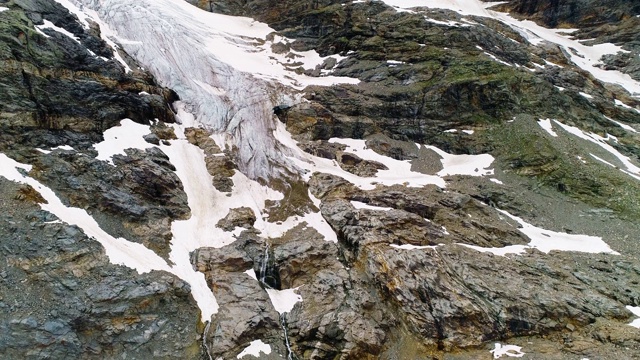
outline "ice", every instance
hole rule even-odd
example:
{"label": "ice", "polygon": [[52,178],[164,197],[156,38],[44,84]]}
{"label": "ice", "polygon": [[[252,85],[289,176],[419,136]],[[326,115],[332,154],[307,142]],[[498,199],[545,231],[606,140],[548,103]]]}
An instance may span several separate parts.
{"label": "ice", "polygon": [[[265,24],[246,18],[211,13],[200,9],[182,0],[144,0],[132,2],[127,0],[81,0],[85,7],[84,12],[101,21],[113,31],[122,47],[157,78],[159,83],[176,91],[196,119],[215,132],[225,134],[225,141],[234,144],[238,150],[238,166],[249,178],[270,178],[278,175],[279,168],[291,168],[286,152],[270,135],[277,125],[272,108],[278,105],[291,105],[299,100],[299,90],[311,84],[328,85],[339,83],[359,83],[357,79],[327,76],[313,77],[297,74],[285,55],[273,54],[267,35],[275,31]],[[313,52],[294,52],[292,61],[312,69],[326,59]]]}
{"label": "ice", "polygon": [[260,340],[256,340],[251,342],[249,346],[244,349],[241,353],[237,355],[237,359],[240,359],[248,355],[251,355],[259,359],[261,352],[268,356],[272,352],[270,345],[266,344]]}
{"label": "ice", "polygon": [[629,325],[640,329],[640,307],[628,306],[627,305],[627,309],[631,311],[638,319],[633,320]]}
{"label": "ice", "polygon": [[53,23],[48,20],[43,20],[44,24],[42,25],[37,25],[35,26],[36,30],[44,36],[47,37],[50,37],[41,30],[47,29],[51,29],[64,35],[72,39],[78,43],[80,43],[80,39],[78,38],[72,33],[64,29],[54,25]]}
{"label": "ice", "polygon": [[509,357],[517,357],[519,358],[524,356],[526,354],[521,351],[522,347],[513,345],[502,345],[499,343],[495,343],[495,348],[489,352],[493,354],[493,358],[496,359],[500,358],[505,355]]}
{"label": "ice", "polygon": [[548,133],[552,136],[554,137],[558,137],[558,135],[553,129],[552,124],[550,119],[540,119],[538,122],[539,125]]}
{"label": "ice", "polygon": [[104,141],[93,146],[98,153],[97,159],[106,161],[113,165],[112,157],[117,154],[126,155],[124,150],[132,148],[144,150],[155,146],[145,141],[143,137],[151,132],[148,126],[136,123],[129,119],[122,119],[119,126],[112,127],[104,132]]}
{"label": "ice", "polygon": [[351,204],[357,209],[364,209],[378,211],[388,211],[394,209],[389,207],[384,207],[372,206],[368,204],[356,201],[351,201]]}
{"label": "ice", "polygon": [[298,288],[291,289],[279,290],[267,288],[266,290],[275,309],[281,315],[285,313],[289,312],[294,308],[295,304],[303,300],[301,296],[295,293]]}

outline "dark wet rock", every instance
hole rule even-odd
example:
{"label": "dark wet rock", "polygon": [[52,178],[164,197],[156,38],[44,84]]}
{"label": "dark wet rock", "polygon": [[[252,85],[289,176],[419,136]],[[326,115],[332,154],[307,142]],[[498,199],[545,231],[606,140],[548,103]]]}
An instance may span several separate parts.
{"label": "dark wet rock", "polygon": [[21,358],[38,359],[71,357],[76,358],[139,358],[150,356],[157,358],[197,358],[201,351],[197,338],[199,330],[199,310],[191,296],[189,285],[172,275],[159,272],[141,274],[123,266],[110,264],[101,245],[85,236],[77,227],[51,222],[57,219],[28,201],[5,196],[19,191],[19,186],[0,178],[3,196],[0,207],[3,216],[0,220],[0,235],[3,239],[0,254],[4,266],[0,278],[0,306],[3,310],[0,316],[0,355],[4,358]]}

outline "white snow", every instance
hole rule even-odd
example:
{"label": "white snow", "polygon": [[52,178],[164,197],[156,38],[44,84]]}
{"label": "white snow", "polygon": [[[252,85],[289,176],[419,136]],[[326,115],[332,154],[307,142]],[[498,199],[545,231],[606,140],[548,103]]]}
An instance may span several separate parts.
{"label": "white snow", "polygon": [[466,244],[461,244],[461,243],[457,245],[460,245],[481,252],[486,252],[491,253],[498,256],[504,256],[508,254],[515,254],[517,255],[525,253],[527,248],[530,246],[522,245],[513,245],[507,246],[500,248],[486,248],[478,246]]}
{"label": "white snow", "polygon": [[437,153],[442,158],[441,161],[444,168],[436,175],[443,176],[458,175],[481,176],[493,175],[494,170],[490,168],[495,159],[490,154],[470,155],[455,155],[447,153],[434,146],[426,146],[426,148],[430,149]]}
{"label": "white snow", "polygon": [[605,116],[605,118],[614,123],[615,123],[624,129],[631,132],[637,133],[638,131],[634,128],[628,125],[617,121]]}
{"label": "white snow", "polygon": [[98,153],[97,159],[106,161],[113,165],[112,157],[117,154],[126,155],[124,150],[132,148],[141,149],[146,149],[156,146],[145,141],[142,137],[150,133],[149,126],[136,123],[129,119],[122,119],[119,126],[110,128],[104,132],[104,141],[93,146]]}
{"label": "white snow", "polygon": [[521,254],[530,248],[535,248],[545,253],[553,251],[571,251],[589,253],[606,253],[614,255],[621,255],[614,251],[599,237],[586,235],[562,233],[544,229],[533,225],[516,216],[512,215],[506,211],[498,209],[498,211],[519,223],[521,227],[517,229],[531,240],[527,245],[512,245],[499,248],[486,248],[472,245],[462,244],[457,244],[482,252],[489,252],[499,256],[504,256],[508,254]]}
{"label": "white snow", "polygon": [[8,11],[9,9],[10,8],[4,7],[0,7],[0,12]]}
{"label": "white snow", "polygon": [[83,209],[65,206],[53,191],[36,180],[28,176],[23,175],[16,169],[31,170],[31,166],[19,163],[0,153],[0,175],[11,181],[30,185],[48,202],[40,205],[42,209],[56,215],[61,221],[80,227],[86,235],[94,238],[102,244],[111,262],[115,264],[120,264],[134,269],[141,273],[145,273],[154,270],[163,270],[170,271],[169,267],[163,259],[143,245],[131,242],[121,238],[115,238],[105,232],[91,216]]}
{"label": "white snow", "polygon": [[620,106],[627,109],[636,111],[636,112],[640,113],[640,110],[630,106],[617,99],[615,100],[614,101],[615,105]]}
{"label": "white snow", "polygon": [[450,20],[446,21],[444,21],[433,19],[425,16],[425,20],[428,22],[440,25],[442,25],[450,27],[465,27],[472,26],[469,24],[465,24]]}
{"label": "white snow", "polygon": [[537,227],[528,223],[522,219],[503,210],[499,211],[517,222],[522,226],[518,230],[532,240],[528,246],[539,250],[546,253],[554,250],[565,251],[573,251],[589,253],[607,253],[616,255],[620,254],[611,249],[600,237],[585,235],[561,233]]}
{"label": "white snow", "polygon": [[289,312],[294,308],[295,304],[303,300],[301,296],[294,292],[299,288],[281,290],[271,289],[267,288],[266,290],[275,309],[281,315],[285,313]]}
{"label": "white snow", "polygon": [[496,359],[500,358],[505,355],[509,357],[516,357],[520,358],[526,354],[521,351],[523,347],[512,345],[502,345],[499,343],[495,343],[495,348],[489,352],[493,354],[493,358]]}
{"label": "white snow", "polygon": [[553,130],[552,124],[550,119],[540,119],[538,122],[539,125],[553,137],[558,137],[557,133]]}
{"label": "white snow", "polygon": [[627,309],[631,311],[638,319],[633,320],[629,325],[640,329],[640,307],[628,306],[627,305]]}
{"label": "white snow", "polygon": [[595,159],[611,167],[616,168],[617,168],[617,166],[595,155],[590,153],[589,155]]}
{"label": "white snow", "polygon": [[251,355],[257,358],[260,357],[261,352],[265,354],[265,355],[269,355],[272,351],[270,345],[266,344],[260,340],[256,340],[251,342],[249,346],[244,349],[241,353],[237,355],[237,359],[240,359],[248,355]]}
{"label": "white snow", "polygon": [[408,250],[414,250],[431,249],[436,250],[438,246],[417,246],[409,244],[398,245],[396,244],[390,244],[390,246],[397,249]]}
{"label": "white snow", "polygon": [[489,180],[497,184],[501,185],[505,184],[503,182],[495,178],[490,178]]}
{"label": "white snow", "polygon": [[591,95],[583,92],[579,92],[580,95],[588,99],[592,99],[595,98]]}
{"label": "white snow", "polygon": [[472,135],[476,132],[473,130],[461,130],[462,132],[468,134],[468,135]]}
{"label": "white snow", "polygon": [[42,25],[37,25],[35,26],[36,30],[37,31],[41,34],[46,37],[50,37],[41,30],[47,29],[51,29],[64,35],[72,39],[78,43],[80,43],[80,39],[77,37],[72,33],[63,28],[58,27],[48,20],[43,20],[44,24]]}
{"label": "white snow", "polygon": [[398,10],[408,11],[416,7],[423,7],[445,9],[457,12],[463,15],[471,15],[492,18],[507,24],[534,45],[539,45],[543,40],[556,44],[563,48],[577,66],[590,73],[599,80],[620,85],[632,94],[640,96],[640,84],[628,75],[618,71],[606,70],[596,67],[603,55],[627,52],[620,47],[609,43],[598,44],[590,46],[573,39],[569,36],[573,29],[549,29],[541,26],[532,21],[515,19],[508,14],[486,9],[498,3],[485,3],[478,0],[382,0],[387,4],[394,7]]}
{"label": "white snow", "polygon": [[560,126],[566,131],[580,138],[596,144],[619,160],[626,169],[623,172],[636,178],[640,175],[640,168],[631,162],[630,158],[622,154],[613,147],[607,143],[607,139],[613,139],[613,137],[609,135],[605,138],[597,134],[591,133],[587,133],[576,127],[566,125],[556,120],[553,121]]}
{"label": "white snow", "polygon": [[257,281],[258,281],[257,276],[254,269],[250,269],[244,272],[246,274],[253,279]]}
{"label": "white snow", "polygon": [[386,207],[382,207],[374,206],[364,203],[356,201],[351,201],[351,204],[357,209],[363,209],[379,211],[388,211],[393,209],[394,208]]}
{"label": "white snow", "polygon": [[447,129],[449,130],[445,130],[444,133],[455,133],[459,130],[455,129]]}

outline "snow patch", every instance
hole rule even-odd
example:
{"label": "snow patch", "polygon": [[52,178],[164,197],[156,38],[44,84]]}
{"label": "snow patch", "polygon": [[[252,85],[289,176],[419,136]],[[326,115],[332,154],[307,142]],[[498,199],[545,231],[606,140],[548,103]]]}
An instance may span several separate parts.
{"label": "snow patch", "polygon": [[256,340],[251,342],[249,346],[244,349],[241,353],[237,355],[237,359],[240,359],[248,355],[251,355],[259,359],[261,352],[268,356],[272,352],[270,345],[266,344],[260,340]]}
{"label": "snow patch", "polygon": [[36,30],[41,34],[46,37],[51,37],[42,31],[42,30],[47,29],[51,29],[64,35],[72,39],[78,43],[80,43],[80,39],[77,37],[72,33],[63,28],[57,26],[50,21],[48,20],[43,20],[44,24],[42,25],[35,25]]}
{"label": "snow patch", "polygon": [[548,133],[552,136],[554,137],[558,137],[558,135],[553,129],[552,124],[550,119],[540,119],[538,122],[539,125]]}
{"label": "snow patch", "polygon": [[136,123],[129,119],[123,119],[118,126],[112,127],[104,132],[104,141],[94,145],[94,149],[99,153],[96,159],[106,161],[113,165],[112,157],[117,154],[126,155],[124,150],[132,148],[144,150],[156,146],[145,141],[142,137],[151,133],[149,126]]}
{"label": "snow patch", "polygon": [[294,292],[299,288],[279,290],[267,288],[266,290],[275,309],[279,314],[283,314],[291,311],[294,307],[296,303],[303,301],[302,297]]}
{"label": "snow patch", "polygon": [[390,244],[390,247],[397,248],[395,249],[410,250],[414,250],[431,249],[436,250],[438,246],[417,246],[409,244],[398,245],[396,244]]}
{"label": "snow patch", "polygon": [[636,111],[636,112],[640,113],[640,110],[630,106],[626,104],[621,101],[616,99],[617,100],[614,100],[615,105],[620,106],[627,109]]}
{"label": "snow patch", "polygon": [[436,174],[440,176],[465,175],[474,176],[482,176],[493,175],[494,170],[490,168],[495,158],[489,154],[471,155],[455,155],[447,153],[434,146],[424,146],[427,148],[437,153],[441,158],[443,169]]}
{"label": "snow patch", "polygon": [[632,94],[640,95],[640,83],[631,78],[628,74],[612,70],[605,70],[596,66],[604,55],[627,51],[616,45],[609,43],[598,44],[590,46],[571,38],[570,33],[576,30],[570,29],[553,29],[545,28],[530,20],[518,20],[505,13],[496,12],[488,9],[497,3],[485,3],[478,0],[383,0],[386,4],[403,11],[418,7],[446,9],[457,12],[463,15],[471,15],[496,19],[511,27],[532,44],[537,45],[544,41],[556,44],[562,47],[570,57],[572,62],[582,69],[588,72],[601,81],[620,85]]}
{"label": "snow patch", "polygon": [[493,354],[493,358],[496,359],[500,358],[505,355],[509,357],[515,357],[519,358],[524,356],[526,354],[521,351],[522,347],[513,345],[502,345],[499,343],[495,343],[495,348],[489,352]]}
{"label": "snow patch", "polygon": [[351,204],[357,209],[364,209],[378,211],[388,211],[393,209],[394,208],[386,207],[382,207],[374,206],[364,203],[356,201],[351,201]]}
{"label": "snow patch", "polygon": [[607,143],[608,139],[616,139],[609,135],[606,138],[594,133],[587,133],[576,127],[563,124],[556,120],[553,120],[566,131],[580,138],[596,144],[619,160],[626,169],[623,172],[636,178],[640,175],[640,167],[639,167],[632,163],[629,157],[625,156],[619,152],[613,147]]}
{"label": "snow patch", "polygon": [[605,116],[605,118],[621,127],[626,130],[632,132],[637,133],[638,131],[634,128],[628,125],[617,121]]}
{"label": "snow patch", "polygon": [[629,325],[640,329],[640,307],[628,306],[627,305],[627,309],[633,313],[638,319],[633,320]]}
{"label": "snow patch", "polygon": [[9,8],[5,7],[0,7],[0,12],[2,12],[10,10]]}

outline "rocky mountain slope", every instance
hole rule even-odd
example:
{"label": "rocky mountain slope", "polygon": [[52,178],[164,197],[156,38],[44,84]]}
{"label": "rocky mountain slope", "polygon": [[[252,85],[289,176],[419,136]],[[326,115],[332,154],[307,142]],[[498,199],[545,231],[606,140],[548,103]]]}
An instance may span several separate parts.
{"label": "rocky mountain slope", "polygon": [[0,309],[0,357],[10,359],[252,359],[481,359],[519,357],[526,359],[640,359],[640,223],[640,46],[640,7],[620,1],[511,1],[495,4],[471,0],[300,1],[95,0],[0,0]]}

